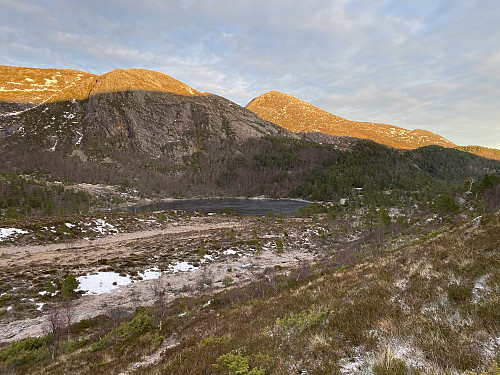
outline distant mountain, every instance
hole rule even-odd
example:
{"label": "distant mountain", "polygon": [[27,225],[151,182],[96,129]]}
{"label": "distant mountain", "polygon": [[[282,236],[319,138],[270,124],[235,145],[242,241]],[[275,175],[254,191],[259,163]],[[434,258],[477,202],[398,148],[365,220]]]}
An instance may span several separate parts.
{"label": "distant mountain", "polygon": [[[0,107],[3,112],[0,116],[0,172],[30,173],[43,171],[55,179],[82,182],[107,183],[135,187],[149,193],[153,191],[164,194],[217,194],[219,174],[224,172],[223,165],[242,153],[243,146],[247,141],[269,136],[297,139],[309,137],[295,134],[260,118],[252,112],[220,96],[200,92],[165,74],[141,69],[116,70],[100,76],[65,70],[0,67],[0,74],[9,85],[1,85]],[[329,136],[319,136],[326,143],[336,143],[345,149],[344,142]],[[199,171],[199,165],[209,162],[204,171]],[[193,184],[194,180],[204,183]]]}
{"label": "distant mountain", "polygon": [[7,113],[31,108],[45,102],[52,102],[60,100],[60,95],[62,91],[89,81],[95,80],[98,76],[77,70],[65,69],[43,69],[19,67],[5,66],[0,65],[0,115]]}
{"label": "distant mountain", "polygon": [[275,123],[293,132],[320,132],[336,136],[346,136],[371,140],[391,147],[403,149],[412,149],[429,145],[438,145],[446,147],[455,147],[453,143],[438,135],[424,130],[409,130],[391,125],[352,121],[343,118],[332,114],[312,105],[293,96],[276,91],[271,91],[253,100],[245,107],[264,119]]}
{"label": "distant mountain", "polygon": [[[500,164],[470,154],[435,146],[431,149],[403,151],[361,139],[377,134],[379,143],[386,142],[397,148],[410,148],[414,144],[441,143],[449,147],[454,145],[440,137],[423,131],[410,131],[395,127],[350,122],[284,94],[267,94],[276,101],[264,100],[270,113],[275,113],[275,118],[300,119],[296,128],[286,129],[273,122],[266,121],[253,112],[217,95],[201,92],[165,74],[141,69],[118,69],[100,76],[69,70],[39,69],[0,67],[0,75],[6,78],[0,93],[0,173],[28,174],[72,184],[81,182],[119,185],[123,189],[138,189],[143,195],[160,197],[227,196],[250,196],[297,197],[336,201],[351,194],[354,188],[363,188],[366,199],[378,199],[382,191],[392,191],[392,195],[384,194],[384,201],[397,205],[418,190],[420,195],[412,198],[425,206],[432,197],[461,185],[467,177],[481,178],[485,173],[496,174],[500,172]],[[0,189],[12,195],[11,203],[18,208],[30,203],[12,188],[9,177]],[[326,135],[329,121],[336,120],[342,132],[332,135]],[[256,109],[263,96],[250,103],[248,107]],[[308,128],[305,124],[308,119],[315,121],[318,127]],[[369,133],[375,127],[386,130]],[[25,188],[26,197],[34,193]]]}
{"label": "distant mountain", "polygon": [[98,77],[98,78],[89,95],[94,95],[118,92],[129,91],[169,92],[169,93],[187,96],[198,96],[203,94],[185,84],[165,74],[149,70],[141,69],[117,69]]}

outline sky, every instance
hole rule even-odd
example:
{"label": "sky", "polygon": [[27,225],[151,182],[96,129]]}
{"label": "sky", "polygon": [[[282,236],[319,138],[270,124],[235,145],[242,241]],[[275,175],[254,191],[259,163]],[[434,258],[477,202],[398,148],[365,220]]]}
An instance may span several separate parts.
{"label": "sky", "polygon": [[0,0],[0,65],[24,66],[43,68],[72,68],[100,75],[117,68],[143,68],[163,72],[200,91],[218,94],[244,106],[253,98],[272,90],[288,93],[339,116],[352,120],[385,123],[411,129],[425,129],[439,134],[457,144],[500,148],[500,0],[307,0],[295,1],[273,0]]}

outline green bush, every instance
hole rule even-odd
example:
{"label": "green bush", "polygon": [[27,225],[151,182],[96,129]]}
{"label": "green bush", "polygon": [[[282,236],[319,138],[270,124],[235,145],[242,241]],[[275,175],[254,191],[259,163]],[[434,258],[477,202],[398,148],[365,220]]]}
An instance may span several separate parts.
{"label": "green bush", "polygon": [[8,366],[20,366],[35,363],[47,358],[50,358],[50,351],[48,346],[52,340],[52,336],[50,335],[40,337],[30,337],[21,341],[16,341],[0,351],[0,362]]}
{"label": "green bush", "polygon": [[79,283],[74,274],[69,274],[62,283],[61,288],[60,295],[64,298],[66,298],[75,293],[75,290],[79,287]]}
{"label": "green bush", "polygon": [[[145,308],[141,307],[137,311],[133,319],[127,322],[120,324],[116,330],[113,330],[100,340],[91,346],[91,351],[98,351],[108,346],[111,341],[115,342],[116,338],[123,341],[131,337],[137,337],[136,335],[145,333],[153,328],[153,317],[149,316]],[[152,336],[147,338],[153,346],[159,342],[161,343],[165,338],[162,336]]]}
{"label": "green bush", "polygon": [[333,314],[333,308],[329,307],[326,308],[314,306],[311,309],[302,311],[295,313],[286,314],[283,318],[276,319],[276,323],[275,330],[278,335],[288,337],[296,334],[300,334],[307,330],[315,327],[326,321],[331,314]]}
{"label": "green bush", "polygon": [[146,309],[142,308],[137,311],[137,313],[131,321],[123,323],[118,327],[116,331],[119,337],[123,339],[135,334],[145,332],[149,330],[153,327],[153,317],[147,314]]}
{"label": "green bush", "polygon": [[108,345],[110,341],[109,339],[109,335],[108,335],[97,342],[92,344],[90,350],[93,352],[98,351],[104,348]]}
{"label": "green bush", "polygon": [[250,370],[249,357],[243,356],[238,352],[227,353],[217,358],[216,363],[211,366],[214,370],[214,374],[219,375],[264,375],[265,371],[260,368],[254,368]]}

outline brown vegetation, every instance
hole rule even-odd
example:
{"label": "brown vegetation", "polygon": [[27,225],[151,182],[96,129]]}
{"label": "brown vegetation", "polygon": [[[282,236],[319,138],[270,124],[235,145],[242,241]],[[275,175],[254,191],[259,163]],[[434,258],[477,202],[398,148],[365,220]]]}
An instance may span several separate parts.
{"label": "brown vegetation", "polygon": [[446,147],[454,147],[453,143],[438,135],[431,132],[417,129],[413,131],[391,125],[352,121],[334,115],[290,95],[275,91],[271,91],[258,97],[250,102],[246,107],[264,119],[275,123],[293,132],[320,132],[336,136],[346,136],[371,140],[392,147],[402,149],[412,149],[428,145],[440,145]]}
{"label": "brown vegetation", "polygon": [[[482,371],[496,368],[493,361],[500,355],[498,317],[500,218],[497,214],[484,215],[479,226],[473,222],[457,223],[452,230],[430,233],[410,246],[392,247],[383,246],[375,252],[370,240],[362,241],[352,248],[355,265],[339,256],[340,252],[326,252],[333,245],[327,238],[324,260],[313,266],[306,264],[286,274],[269,271],[257,275],[254,283],[210,294],[179,299],[173,304],[164,305],[165,284],[151,284],[154,305],[150,309],[139,308],[131,315],[111,309],[103,317],[79,323],[71,329],[70,342],[60,334],[55,360],[49,359],[54,343],[31,342],[32,357],[26,357],[28,345],[14,344],[1,352],[0,359],[4,365],[16,358],[23,364],[7,368],[8,373],[16,373],[16,368],[25,369],[34,374],[78,373],[107,374],[111,373],[174,374],[328,374],[372,371],[376,374],[436,374],[467,370]],[[427,221],[423,218],[406,229],[412,230]],[[314,222],[316,226],[327,226],[328,218]],[[45,347],[49,350],[45,356],[38,351]],[[372,255],[368,261],[362,257],[371,251]]]}

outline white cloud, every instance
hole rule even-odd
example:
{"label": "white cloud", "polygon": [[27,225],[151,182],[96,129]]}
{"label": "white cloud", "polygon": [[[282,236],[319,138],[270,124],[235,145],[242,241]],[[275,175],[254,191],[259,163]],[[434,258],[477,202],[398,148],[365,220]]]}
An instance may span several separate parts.
{"label": "white cloud", "polygon": [[43,67],[70,67],[102,74],[115,68],[139,67],[161,71],[185,82],[198,90],[213,92],[244,105],[256,96],[271,90],[284,91],[346,118],[393,124],[409,128],[422,128],[436,132],[459,144],[499,145],[500,139],[498,99],[500,95],[500,3],[496,0],[468,1],[458,2],[450,0],[403,2],[396,0],[313,0],[298,2],[286,0],[267,1],[199,0],[142,0],[140,4],[132,0],[45,1],[25,0],[12,1],[0,0],[0,33],[1,63]]}

